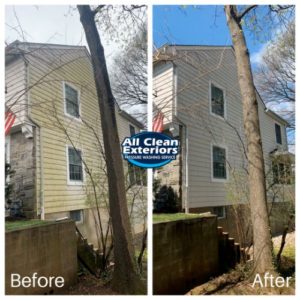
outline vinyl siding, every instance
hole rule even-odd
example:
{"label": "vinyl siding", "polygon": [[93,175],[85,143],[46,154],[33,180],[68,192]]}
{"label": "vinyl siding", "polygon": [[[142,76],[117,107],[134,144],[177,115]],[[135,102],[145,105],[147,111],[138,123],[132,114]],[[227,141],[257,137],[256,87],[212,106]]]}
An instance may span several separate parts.
{"label": "vinyl siding", "polygon": [[173,104],[175,99],[174,94],[174,78],[173,74],[174,70],[172,63],[169,62],[165,63],[161,63],[154,68],[153,77],[153,81],[154,107],[161,111],[164,115],[164,124],[170,124],[173,120],[173,112],[174,106]]}
{"label": "vinyl siding", "polygon": [[[90,126],[94,129],[98,137],[102,141],[100,114],[97,100],[92,68],[89,58],[83,48],[51,49],[46,48],[35,49],[32,55],[28,55],[30,85],[35,86],[30,90],[29,97],[32,118],[42,129],[42,143],[38,142],[43,154],[44,205],[46,214],[87,208],[87,191],[91,188],[88,174],[84,172],[84,184],[74,185],[68,184],[67,145],[74,143],[75,147],[81,150],[83,158],[94,176],[99,176],[104,178],[103,165],[97,140]],[[64,107],[63,82],[68,83],[80,91],[80,109],[82,118],[85,122],[65,116]],[[120,130],[120,141],[123,136],[129,135],[129,125],[126,133],[126,121],[117,117]],[[41,177],[40,171],[36,182],[39,187]],[[37,202],[41,193],[37,193]]]}
{"label": "vinyl siding", "polygon": [[[234,54],[232,48],[203,47],[199,48],[187,47],[176,47],[174,63],[177,68],[177,116],[188,127],[189,151],[188,160],[189,178],[188,199],[190,208],[210,206],[229,205],[233,203],[228,198],[226,184],[230,183],[232,179],[230,172],[242,172],[246,164],[243,147],[240,139],[244,140],[242,105]],[[227,180],[223,182],[215,182],[212,178],[212,144],[226,149],[228,163],[227,168]],[[269,157],[269,152],[274,149],[275,134],[274,125],[274,120],[264,112],[262,102],[259,106],[264,154],[267,162]],[[210,113],[210,82],[225,90],[226,116],[225,120]],[[282,134],[284,144],[286,142],[286,135]]]}
{"label": "vinyl siding", "polygon": [[26,70],[24,60],[20,58],[18,58],[5,66],[5,85],[7,93],[5,95],[5,100],[6,106],[10,109],[15,113],[16,117],[13,127],[15,127],[23,123],[25,118],[27,108],[26,95]]}

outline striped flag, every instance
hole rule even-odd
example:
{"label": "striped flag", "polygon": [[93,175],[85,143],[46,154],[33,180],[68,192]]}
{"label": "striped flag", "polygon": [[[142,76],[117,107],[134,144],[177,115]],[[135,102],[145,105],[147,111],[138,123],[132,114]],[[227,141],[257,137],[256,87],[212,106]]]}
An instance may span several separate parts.
{"label": "striped flag", "polygon": [[159,132],[160,134],[163,130],[163,124],[164,116],[162,112],[158,112],[153,120],[153,129],[151,129],[155,132]]}
{"label": "striped flag", "polygon": [[7,111],[5,114],[5,136],[7,136],[8,135],[10,130],[13,125],[16,118],[16,115],[10,111]]}

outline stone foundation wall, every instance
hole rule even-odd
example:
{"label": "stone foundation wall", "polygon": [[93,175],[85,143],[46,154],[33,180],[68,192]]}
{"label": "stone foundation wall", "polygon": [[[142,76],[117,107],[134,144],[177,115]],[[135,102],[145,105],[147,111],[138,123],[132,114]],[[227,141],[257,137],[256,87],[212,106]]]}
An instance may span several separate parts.
{"label": "stone foundation wall", "polygon": [[11,214],[17,213],[19,211],[29,218],[33,218],[36,216],[35,185],[36,168],[35,155],[36,151],[35,146],[35,130],[34,133],[34,138],[27,138],[19,131],[11,134],[10,139],[10,159],[11,167],[15,174],[11,177],[11,181],[14,185],[13,193],[11,198],[12,202],[11,207]]}

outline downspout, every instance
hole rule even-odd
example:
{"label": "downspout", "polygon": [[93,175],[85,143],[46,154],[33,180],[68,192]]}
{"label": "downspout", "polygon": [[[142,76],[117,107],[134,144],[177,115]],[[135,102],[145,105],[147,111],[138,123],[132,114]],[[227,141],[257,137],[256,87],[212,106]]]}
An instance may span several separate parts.
{"label": "downspout", "polygon": [[184,175],[185,173],[185,190],[184,205],[184,209],[185,213],[189,213],[189,203],[188,199],[189,189],[188,190],[189,184],[188,160],[189,156],[189,147],[188,130],[187,125],[178,118],[178,116],[176,116],[176,119],[177,123],[181,125],[184,129],[185,145],[184,150],[184,155],[185,159],[184,160],[185,170]]}
{"label": "downspout", "polygon": [[185,152],[185,186],[186,190],[185,209],[185,213],[189,213],[189,203],[188,199],[189,195],[189,180],[188,165],[189,147],[188,130],[188,129],[185,125],[185,146],[186,144],[185,150],[186,154]]}
{"label": "downspout", "polygon": [[174,98],[174,105],[172,110],[173,112],[174,118],[176,119],[177,123],[181,125],[184,129],[185,145],[185,149],[184,154],[185,158],[184,162],[185,166],[185,192],[184,207],[185,213],[189,213],[189,205],[188,196],[189,192],[188,185],[189,187],[188,164],[189,149],[188,130],[187,125],[182,121],[178,118],[178,111],[177,113],[178,103],[177,93],[178,85],[178,77],[177,68],[176,64],[172,61],[174,72],[173,91],[174,95],[173,100]]}
{"label": "downspout", "polygon": [[[39,164],[40,172],[40,191],[39,195],[40,209],[40,216],[41,220],[45,220],[44,198],[44,180],[43,159],[43,150],[42,129],[40,125],[35,121],[32,119],[31,115],[29,91],[26,92],[27,109],[26,111],[28,120],[37,128],[39,129],[39,133],[40,143],[39,147],[40,161],[40,166]],[[25,85],[27,89],[29,85],[29,64],[25,57],[26,56],[23,56],[26,70],[26,80]],[[37,138],[35,138],[35,149],[37,149]],[[35,153],[35,159],[37,162],[37,156]]]}

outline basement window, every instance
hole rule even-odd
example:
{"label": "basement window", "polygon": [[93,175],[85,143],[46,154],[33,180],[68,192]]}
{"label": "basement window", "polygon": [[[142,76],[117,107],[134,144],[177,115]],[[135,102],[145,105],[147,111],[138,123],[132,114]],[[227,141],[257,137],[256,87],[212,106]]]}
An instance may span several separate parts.
{"label": "basement window", "polygon": [[215,214],[218,218],[219,219],[227,218],[226,217],[226,211],[225,206],[219,206],[217,207],[213,207],[213,214]]}
{"label": "basement window", "polygon": [[72,210],[74,211],[70,211],[70,218],[76,222],[77,223],[83,223],[83,210]]}

